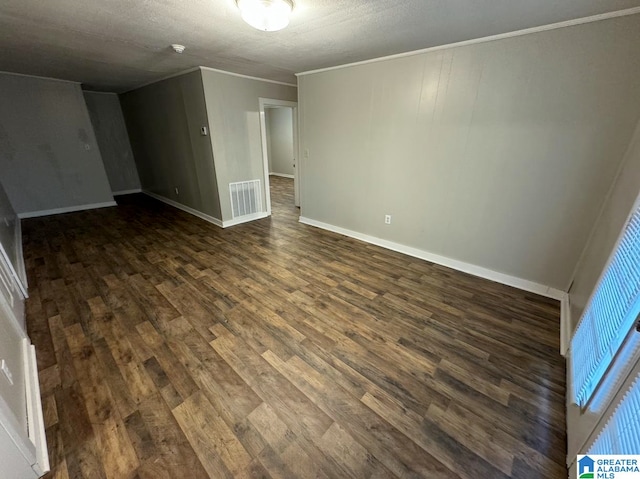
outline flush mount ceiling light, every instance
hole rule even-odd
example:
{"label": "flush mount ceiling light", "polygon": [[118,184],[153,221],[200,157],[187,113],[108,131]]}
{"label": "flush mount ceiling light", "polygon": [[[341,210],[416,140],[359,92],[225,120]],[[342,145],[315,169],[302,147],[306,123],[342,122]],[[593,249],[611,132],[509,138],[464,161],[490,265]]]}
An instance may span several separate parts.
{"label": "flush mount ceiling light", "polygon": [[236,0],[237,5],[241,13],[242,19],[251,26],[262,31],[277,31],[286,27],[289,23],[289,17],[293,9],[293,2],[290,0]]}

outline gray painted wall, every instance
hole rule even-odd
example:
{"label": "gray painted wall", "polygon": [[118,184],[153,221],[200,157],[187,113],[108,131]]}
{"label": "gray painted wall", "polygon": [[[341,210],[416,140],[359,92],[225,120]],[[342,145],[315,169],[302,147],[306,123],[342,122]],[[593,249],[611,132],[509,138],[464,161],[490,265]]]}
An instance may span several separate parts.
{"label": "gray painted wall", "polygon": [[229,183],[257,179],[261,180],[263,192],[263,206],[266,200],[264,192],[264,172],[259,115],[259,98],[266,98],[293,101],[297,100],[297,88],[268,82],[240,77],[203,69],[202,78],[204,86],[207,110],[211,127],[211,141],[215,155],[216,169],[222,214],[222,220],[227,221],[232,219],[229,191]]}
{"label": "gray painted wall", "polygon": [[[299,77],[301,151],[309,150],[309,158],[301,157],[302,216],[430,252],[566,291],[577,263],[635,129],[640,113],[640,14],[622,18],[322,72]],[[384,225],[384,214],[393,215],[392,225]]]}
{"label": "gray painted wall", "polygon": [[283,107],[281,108],[265,108],[265,122],[267,138],[267,144],[269,163],[269,172],[288,175],[294,175],[293,158],[294,160],[293,123],[293,108]]}
{"label": "gray painted wall", "polygon": [[221,219],[221,214],[213,152],[209,137],[200,135],[201,126],[206,126],[210,131],[200,70],[156,83],[121,95],[121,103],[141,183],[143,189],[202,212],[217,219]]}
{"label": "gray painted wall", "polygon": [[576,327],[591,294],[605,266],[628,217],[631,213],[635,202],[640,193],[640,123],[638,123],[634,136],[630,144],[618,174],[609,192],[602,208],[601,214],[596,223],[575,274],[574,282],[570,291],[571,314],[572,330]]}
{"label": "gray painted wall", "polygon": [[118,95],[114,93],[104,93],[84,91],[84,96],[88,110],[112,192],[116,193],[129,190],[141,189],[140,183],[123,116]]}
{"label": "gray painted wall", "polygon": [[113,198],[89,117],[82,92],[79,84],[11,74],[0,74],[0,168],[3,184],[16,212],[23,213],[111,202]]}

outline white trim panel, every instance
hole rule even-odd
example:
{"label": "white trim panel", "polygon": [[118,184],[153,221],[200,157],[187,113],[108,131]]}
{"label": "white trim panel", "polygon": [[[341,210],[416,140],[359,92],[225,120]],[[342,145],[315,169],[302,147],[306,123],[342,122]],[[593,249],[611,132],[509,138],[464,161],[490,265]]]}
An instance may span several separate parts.
{"label": "white trim panel", "polygon": [[16,273],[26,298],[28,298],[28,280],[25,267],[23,249],[22,234],[21,221],[17,221],[15,235],[15,240],[17,247],[17,257],[20,259],[18,264]]}
{"label": "white trim panel", "polygon": [[[31,442],[23,428],[9,411],[9,407],[3,398],[0,395],[0,428],[4,429],[19,452],[30,465],[33,465],[37,460],[37,453],[36,446]],[[4,453],[13,451],[1,451]]]}
{"label": "white trim panel", "polygon": [[276,84],[298,88],[297,84],[290,83],[273,80],[257,77],[242,74],[226,71],[204,66],[199,66],[200,70],[205,70],[215,72],[232,76],[254,80],[259,81]]}
{"label": "white trim panel", "polygon": [[142,190],[142,194],[143,193],[157,200],[181,210],[188,213],[200,218],[219,227],[223,227],[223,222],[219,219],[218,219],[182,204],[146,190]]}
{"label": "white trim panel", "polygon": [[400,58],[446,49],[482,43],[536,33],[590,23],[598,21],[627,16],[640,13],[640,7],[634,7],[628,9],[610,12],[546,25],[525,29],[484,37],[417,50],[356,62],[329,67],[297,73],[296,76],[301,76],[361,65]]}
{"label": "white trim panel", "polygon": [[566,357],[571,344],[571,321],[570,300],[570,296],[566,292],[561,300],[560,333],[560,351],[561,355]]}
{"label": "white trim panel", "polygon": [[100,208],[117,206],[117,202],[113,201],[108,202],[89,204],[45,210],[21,213],[18,214],[18,218],[23,219],[45,216],[67,213]]}
{"label": "white trim panel", "polygon": [[284,177],[285,178],[294,179],[295,177],[294,175],[288,174],[284,174],[280,173],[270,172],[269,175],[272,176]]}
{"label": "white trim panel", "polygon": [[123,190],[117,191],[112,192],[112,195],[115,196],[119,196],[131,194],[139,193],[143,192],[141,188],[136,188],[138,189]]}
{"label": "white trim panel", "polygon": [[33,443],[35,447],[35,463],[31,466],[38,476],[46,474],[50,469],[42,406],[40,389],[38,377],[36,355],[35,347],[29,343],[28,339],[23,339],[23,345],[25,368],[25,380],[27,403],[28,425],[29,438]]}
{"label": "white trim panel", "polygon": [[546,297],[561,301],[567,294],[557,289],[527,280],[495,271],[482,267],[397,243],[368,235],[300,216],[299,222],[354,238],[375,245],[447,267],[476,276],[510,286]]}
{"label": "white trim panel", "polygon": [[35,78],[45,80],[61,82],[76,84],[81,84],[82,82],[75,81],[57,78],[49,77],[34,75],[20,73],[4,71],[0,71],[0,74],[12,75],[17,76]]}
{"label": "white trim panel", "polygon": [[[19,275],[13,264],[11,262],[2,244],[0,244],[0,256],[5,264],[0,263],[0,267],[4,267],[9,277],[13,279],[13,283],[17,286],[19,291],[24,299],[28,298],[27,286],[23,283],[23,279],[26,278],[26,275]],[[16,244],[20,245],[18,246],[19,252],[18,261],[22,261],[22,245],[21,240]],[[18,228],[20,227],[20,223],[18,220]]]}
{"label": "white trim panel", "polygon": [[296,87],[297,89],[297,84],[288,83],[240,74],[203,66],[197,66],[171,74],[167,76],[147,82],[135,87],[122,92],[122,94],[142,88],[157,83],[180,76],[200,70],[200,71],[205,70],[242,78],[282,85]]}
{"label": "white trim panel", "polygon": [[114,92],[112,92],[98,91],[85,89],[84,88],[82,89],[83,93],[99,94],[116,96],[117,98],[118,94]]}

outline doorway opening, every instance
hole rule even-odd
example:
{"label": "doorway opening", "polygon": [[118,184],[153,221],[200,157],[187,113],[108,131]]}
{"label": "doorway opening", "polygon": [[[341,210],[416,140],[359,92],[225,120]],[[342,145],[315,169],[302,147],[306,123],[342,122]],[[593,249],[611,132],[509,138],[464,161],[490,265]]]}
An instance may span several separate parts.
{"label": "doorway opening", "polygon": [[278,196],[278,204],[282,203],[282,206],[299,207],[300,203],[299,166],[298,157],[297,102],[260,98],[260,118],[264,169],[266,205],[268,214],[272,214],[272,193]]}

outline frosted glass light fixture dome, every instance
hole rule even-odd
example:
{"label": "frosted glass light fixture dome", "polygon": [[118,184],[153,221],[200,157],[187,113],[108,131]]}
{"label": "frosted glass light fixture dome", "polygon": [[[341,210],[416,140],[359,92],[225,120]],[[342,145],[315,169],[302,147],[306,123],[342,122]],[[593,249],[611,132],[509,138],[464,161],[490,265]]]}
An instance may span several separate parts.
{"label": "frosted glass light fixture dome", "polygon": [[289,17],[293,9],[293,2],[290,0],[236,0],[242,19],[251,26],[262,31],[277,31],[286,27],[289,23]]}

